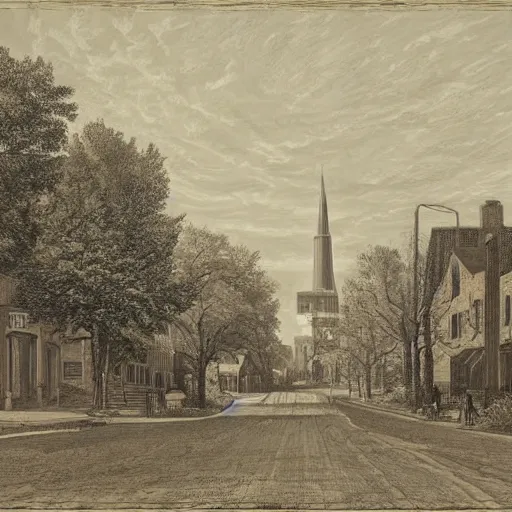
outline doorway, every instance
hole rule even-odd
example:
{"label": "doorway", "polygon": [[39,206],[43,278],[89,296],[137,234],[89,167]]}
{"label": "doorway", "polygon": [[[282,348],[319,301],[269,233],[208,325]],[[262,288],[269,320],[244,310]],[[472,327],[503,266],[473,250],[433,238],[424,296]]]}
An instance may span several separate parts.
{"label": "doorway", "polygon": [[37,399],[37,337],[29,334],[13,333],[8,336],[9,358],[9,383],[12,394],[12,399],[22,403],[27,403]]}

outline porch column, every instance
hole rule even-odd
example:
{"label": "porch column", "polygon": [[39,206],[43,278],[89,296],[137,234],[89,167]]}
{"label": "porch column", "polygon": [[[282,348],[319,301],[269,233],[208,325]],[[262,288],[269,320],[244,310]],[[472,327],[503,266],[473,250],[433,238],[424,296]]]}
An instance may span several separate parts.
{"label": "porch column", "polygon": [[85,339],[81,339],[81,350],[82,370],[82,384],[84,388],[85,390],[86,388],[87,382],[86,378],[87,380],[86,374],[88,369],[86,367],[86,354]]}
{"label": "porch column", "polygon": [[60,407],[60,385],[62,381],[62,357],[61,353],[62,349],[60,345],[59,346],[57,351],[56,364],[56,385],[57,383],[56,392],[57,406]]}
{"label": "porch column", "polygon": [[38,407],[43,407],[43,387],[44,383],[43,356],[43,344],[42,337],[40,329],[37,335],[36,346],[36,371],[37,393],[37,399]]}
{"label": "porch column", "polygon": [[11,373],[12,349],[11,337],[6,336],[6,369],[5,396],[5,400],[4,407],[6,411],[12,411],[12,377]]}

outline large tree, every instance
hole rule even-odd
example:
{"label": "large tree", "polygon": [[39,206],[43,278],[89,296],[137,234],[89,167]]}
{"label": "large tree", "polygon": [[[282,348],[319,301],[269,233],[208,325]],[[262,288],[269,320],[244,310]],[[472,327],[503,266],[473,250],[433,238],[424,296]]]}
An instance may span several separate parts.
{"label": "large tree", "polygon": [[63,159],[62,150],[67,141],[68,121],[73,121],[77,114],[77,105],[69,101],[73,93],[73,88],[55,84],[52,65],[43,61],[40,57],[35,60],[25,57],[22,61],[10,56],[8,48],[0,47],[0,194],[2,198],[0,206],[0,272],[9,272],[16,269],[32,251],[39,233],[37,220],[39,216],[38,206],[42,197],[51,192],[59,181]]}
{"label": "large tree", "polygon": [[375,292],[369,288],[362,272],[358,279],[347,280],[343,289],[340,325],[340,331],[345,343],[342,349],[351,356],[353,362],[363,370],[365,378],[366,397],[371,400],[372,394],[372,378],[375,367],[389,354],[395,351],[401,341],[399,337],[391,331],[387,322],[382,322],[382,318],[376,309],[375,298]]}
{"label": "large tree", "polygon": [[188,226],[182,234],[176,252],[179,262],[180,278],[195,284],[197,296],[193,306],[186,311],[174,322],[179,334],[179,349],[183,354],[198,383],[198,398],[200,407],[206,407],[206,371],[209,363],[219,358],[222,353],[233,353],[241,350],[252,351],[253,358],[262,369],[268,363],[262,351],[268,342],[276,340],[268,338],[272,326],[278,325],[275,316],[277,303],[272,301],[274,285],[265,275],[259,267],[259,254],[251,252],[245,247],[232,245],[226,236],[213,233],[206,229]]}
{"label": "large tree", "polygon": [[[367,295],[373,317],[380,330],[385,333],[391,339],[398,341],[402,345],[403,365],[403,378],[406,391],[410,401],[415,404],[419,397],[413,397],[413,373],[415,382],[419,383],[419,354],[418,345],[420,316],[413,313],[412,286],[412,271],[413,265],[407,251],[402,253],[397,249],[384,246],[375,246],[360,254],[358,258],[358,278],[351,284]],[[423,259],[420,253],[418,269],[423,268]],[[422,283],[420,279],[420,297]]]}
{"label": "large tree", "polygon": [[148,338],[187,306],[193,289],[186,282],[178,283],[173,253],[181,227],[181,218],[171,218],[164,212],[169,183],[163,158],[153,146],[138,151],[134,138],[126,143],[123,134],[106,127],[101,121],[87,125],[80,136],[75,135],[68,148],[69,156],[63,169],[63,178],[45,206],[42,234],[31,263],[25,270],[20,290],[22,302],[37,318],[48,321],[61,328],[86,329],[92,337],[95,388],[94,405],[105,406],[106,389],[110,368],[117,363],[116,358],[137,351],[142,339]]}

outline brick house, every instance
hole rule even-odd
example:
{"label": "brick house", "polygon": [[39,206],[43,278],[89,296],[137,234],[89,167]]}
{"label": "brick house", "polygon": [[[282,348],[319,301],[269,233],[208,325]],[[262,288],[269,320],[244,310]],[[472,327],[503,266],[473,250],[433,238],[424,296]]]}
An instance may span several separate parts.
{"label": "brick house", "polygon": [[[466,236],[458,246],[452,237],[451,251],[447,254],[448,244],[440,243],[439,235],[431,244],[427,256],[427,291],[437,279],[439,283],[430,303],[430,334],[433,345],[434,365],[434,382],[446,393],[457,394],[464,388],[483,390],[485,386],[485,331],[495,324],[499,341],[499,381],[502,388],[510,388],[512,382],[511,321],[512,269],[512,248],[511,229],[503,225],[503,210],[500,202],[488,201],[482,207],[482,223],[480,228],[463,228]],[[499,233],[496,248],[496,260],[500,262],[495,277],[486,276],[487,254],[484,235],[489,232]],[[485,303],[490,293],[494,294],[496,306],[491,308],[491,316],[486,326]],[[440,277],[433,272],[428,273],[429,269],[439,272],[444,259],[444,274]]]}

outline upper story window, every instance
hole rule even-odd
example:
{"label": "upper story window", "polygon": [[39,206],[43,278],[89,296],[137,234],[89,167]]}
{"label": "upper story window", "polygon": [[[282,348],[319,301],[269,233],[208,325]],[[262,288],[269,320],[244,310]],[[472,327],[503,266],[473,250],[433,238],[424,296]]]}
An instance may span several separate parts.
{"label": "upper story window", "polygon": [[28,326],[28,313],[10,312],[9,315],[9,329],[26,329]]}
{"label": "upper story window", "polygon": [[474,321],[475,330],[479,332],[481,324],[482,306],[482,300],[478,299],[474,301],[474,307],[475,323]]}
{"label": "upper story window", "polygon": [[467,313],[460,313],[452,314],[450,323],[451,323],[450,329],[451,331],[451,340],[457,339],[462,337],[462,332],[464,324],[464,319]]}
{"label": "upper story window", "polygon": [[452,262],[451,272],[452,282],[452,300],[456,297],[460,295],[460,270],[458,262],[454,259]]}
{"label": "upper story window", "polygon": [[511,297],[510,295],[506,295],[505,300],[505,325],[508,326],[510,325],[511,317]]}

